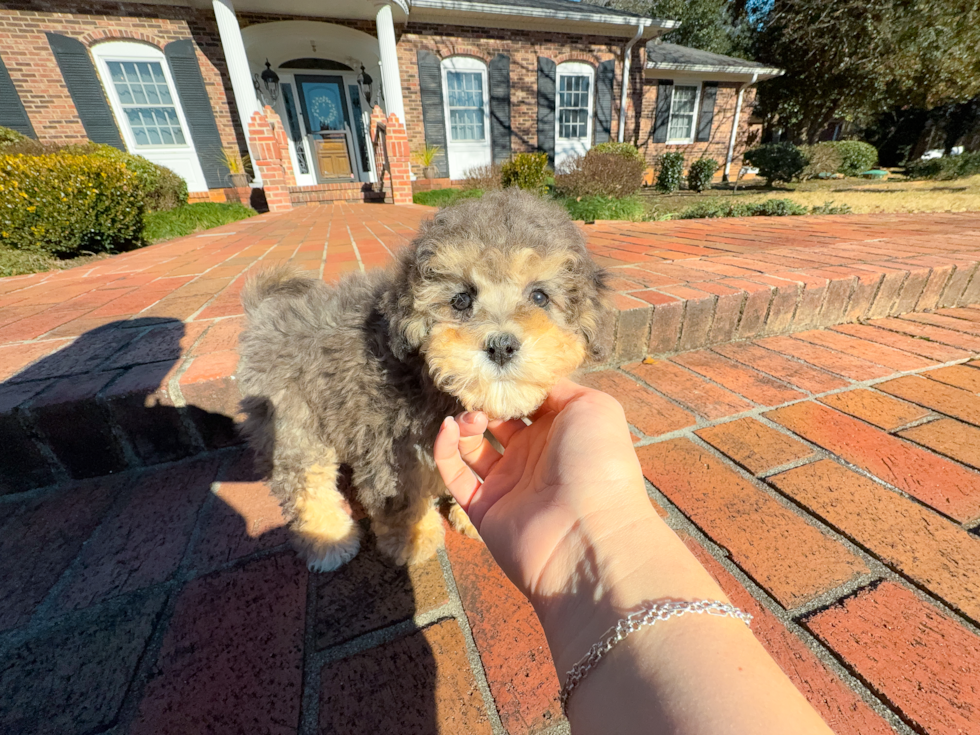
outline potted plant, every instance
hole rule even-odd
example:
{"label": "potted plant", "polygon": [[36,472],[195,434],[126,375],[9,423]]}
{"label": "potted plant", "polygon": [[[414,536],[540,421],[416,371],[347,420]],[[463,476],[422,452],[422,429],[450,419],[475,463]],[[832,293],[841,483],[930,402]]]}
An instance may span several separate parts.
{"label": "potted plant", "polygon": [[416,151],[413,155],[413,159],[415,163],[422,167],[424,179],[433,179],[437,177],[438,173],[437,167],[433,164],[436,157],[442,151],[441,147],[425,145],[422,150]]}
{"label": "potted plant", "polygon": [[237,151],[230,151],[227,149],[222,149],[222,161],[229,171],[231,184],[235,188],[247,187],[249,183],[249,179],[246,170],[248,156],[239,156]]}

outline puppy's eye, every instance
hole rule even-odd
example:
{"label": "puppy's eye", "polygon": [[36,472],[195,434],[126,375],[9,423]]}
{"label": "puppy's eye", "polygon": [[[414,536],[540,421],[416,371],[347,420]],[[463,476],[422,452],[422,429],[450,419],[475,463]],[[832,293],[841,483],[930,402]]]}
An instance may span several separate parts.
{"label": "puppy's eye", "polygon": [[540,307],[546,307],[550,300],[547,294],[541,290],[535,290],[531,293],[530,297],[533,303]]}
{"label": "puppy's eye", "polygon": [[458,311],[464,311],[470,308],[472,304],[472,298],[469,293],[462,292],[454,295],[450,302],[451,307]]}

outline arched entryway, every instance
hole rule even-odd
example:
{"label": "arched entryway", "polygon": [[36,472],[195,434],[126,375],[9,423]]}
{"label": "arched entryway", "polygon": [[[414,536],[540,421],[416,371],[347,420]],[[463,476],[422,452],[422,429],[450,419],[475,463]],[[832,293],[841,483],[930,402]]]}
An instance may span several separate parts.
{"label": "arched entryway", "polygon": [[[286,126],[297,185],[306,186],[337,181],[376,181],[372,147],[369,137],[369,117],[372,104],[381,104],[378,39],[358,30],[335,24],[310,21],[283,21],[253,25],[241,30],[251,72],[259,76],[268,64],[280,79],[279,94],[273,105]],[[374,80],[371,85],[363,84],[365,77]]]}

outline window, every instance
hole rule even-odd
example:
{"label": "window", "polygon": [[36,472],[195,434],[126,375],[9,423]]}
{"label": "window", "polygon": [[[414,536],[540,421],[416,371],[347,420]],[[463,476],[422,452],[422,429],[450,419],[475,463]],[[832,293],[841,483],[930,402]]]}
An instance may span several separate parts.
{"label": "window", "polygon": [[558,104],[558,137],[566,139],[583,139],[588,137],[591,82],[589,75],[559,75]]}
{"label": "window", "polygon": [[185,145],[186,140],[176,112],[174,102],[161,63],[156,61],[129,61],[107,60],[108,70],[126,121],[130,128],[137,147]]}
{"label": "window", "polygon": [[457,71],[447,71],[446,75],[451,141],[481,141],[485,139],[485,112],[483,82],[482,72]]}
{"label": "window", "polygon": [[687,86],[673,85],[668,131],[668,142],[679,142],[688,143],[693,141],[698,96],[699,90],[698,86]]}

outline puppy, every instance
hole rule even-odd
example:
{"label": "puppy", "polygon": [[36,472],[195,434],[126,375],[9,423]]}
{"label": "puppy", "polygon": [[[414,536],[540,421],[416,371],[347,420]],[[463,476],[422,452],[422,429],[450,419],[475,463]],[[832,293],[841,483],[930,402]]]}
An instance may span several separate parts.
{"label": "puppy", "polygon": [[[443,526],[434,501],[446,491],[433,462],[432,447],[443,418],[465,410],[480,410],[499,420],[532,414],[556,382],[588,360],[603,361],[613,338],[603,274],[587,253],[583,235],[560,206],[514,188],[446,208],[424,223],[412,244],[399,252],[390,270],[351,275],[335,286],[279,268],[258,275],[246,285],[242,297],[248,322],[240,342],[238,378],[247,417],[243,429],[289,521],[295,546],[313,571],[334,571],[354,557],[360,548],[359,526],[350,518],[348,504],[336,485],[341,464],[351,466],[357,497],[370,518],[379,550],[400,565],[431,558],[443,541]],[[453,506],[449,519],[456,529],[476,535],[463,512]]]}

